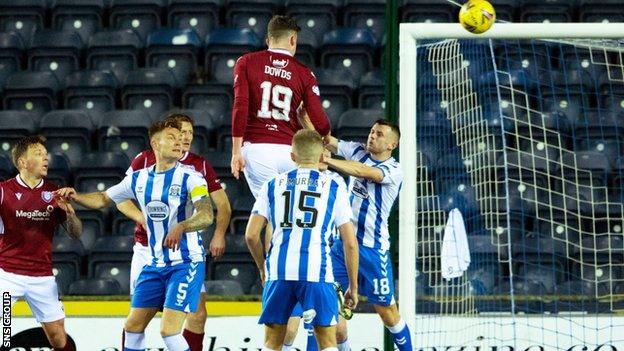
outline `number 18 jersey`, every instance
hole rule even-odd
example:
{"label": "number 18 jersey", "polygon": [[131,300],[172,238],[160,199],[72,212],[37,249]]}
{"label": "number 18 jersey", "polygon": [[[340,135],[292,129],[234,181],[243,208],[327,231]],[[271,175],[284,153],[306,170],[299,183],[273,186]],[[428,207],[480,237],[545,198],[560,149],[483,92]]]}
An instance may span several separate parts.
{"label": "number 18 jersey", "polygon": [[289,172],[281,174],[263,185],[255,204],[252,213],[265,217],[272,224],[273,230],[270,246],[265,263],[266,280],[281,280],[319,282],[334,282],[332,263],[330,257],[330,247],[333,229],[349,222],[352,216],[346,187],[328,175],[312,169],[296,169]]}
{"label": "number 18 jersey", "polygon": [[316,130],[322,135],[328,134],[330,130],[330,124],[321,105],[319,89],[315,77],[309,68],[299,62],[287,51],[279,49],[271,49],[246,54],[238,59],[234,68],[234,105],[232,111],[232,137],[243,137],[243,140],[252,143],[291,144],[293,135],[302,128],[297,117],[297,108],[303,103]]}

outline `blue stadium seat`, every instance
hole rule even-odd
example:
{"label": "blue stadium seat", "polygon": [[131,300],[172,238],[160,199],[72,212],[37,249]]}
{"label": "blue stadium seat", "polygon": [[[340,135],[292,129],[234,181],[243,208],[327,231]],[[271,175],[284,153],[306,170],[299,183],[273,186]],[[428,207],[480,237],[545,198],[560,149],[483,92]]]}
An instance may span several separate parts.
{"label": "blue stadium seat", "polygon": [[512,22],[514,21],[516,9],[522,4],[515,0],[493,0],[489,2],[491,2],[495,8],[496,12],[496,19],[504,21]]}
{"label": "blue stadium seat", "polygon": [[221,84],[203,84],[199,85],[188,85],[182,95],[182,104],[184,108],[207,111],[213,116],[220,116],[226,113],[231,108],[233,100],[231,89],[225,90]]}
{"label": "blue stadium seat", "polygon": [[143,110],[122,110],[118,111],[111,111],[103,115],[99,127],[99,144],[103,151],[116,152],[125,154],[127,158],[131,160],[140,152],[148,148],[149,144],[148,136],[147,132],[152,123],[153,119]]}
{"label": "blue stadium seat", "polygon": [[264,39],[266,36],[267,26],[269,21],[273,14],[278,13],[282,6],[283,0],[257,0],[253,1],[237,0],[228,0],[225,10],[226,25],[229,27],[244,28],[250,28],[259,38]]}
{"label": "blue stadium seat", "polygon": [[294,17],[299,27],[309,31],[317,36],[317,40],[320,42],[324,33],[331,31],[336,27],[338,10],[342,5],[343,0],[324,0],[311,2],[306,0],[286,0],[286,14]]}
{"label": "blue stadium seat", "polygon": [[146,63],[148,67],[162,68],[169,69],[174,75],[179,83],[184,83],[189,80],[190,76],[196,74],[197,68],[197,55],[202,45],[201,39],[196,32],[190,29],[176,29],[162,28],[148,35],[146,54]]}
{"label": "blue stadium seat", "polygon": [[153,68],[142,68],[130,72],[127,77],[121,92],[122,105],[124,109],[138,109],[146,112],[154,119],[173,106],[175,89],[179,85],[172,72],[167,69]]}
{"label": "blue stadium seat", "polygon": [[621,10],[621,2],[618,0],[601,0],[597,1],[593,0],[581,0],[579,8],[579,22],[600,22],[604,23],[609,22],[624,22],[624,14]]}
{"label": "blue stadium seat", "polygon": [[71,283],[68,289],[68,295],[82,295],[86,296],[105,295],[121,295],[122,291],[117,281],[110,279],[83,279]]}
{"label": "blue stadium seat", "polygon": [[11,150],[17,140],[18,140],[25,136],[32,135],[35,131],[39,121],[38,114],[26,111],[12,111],[6,110],[4,111],[0,111],[0,152],[5,153],[10,155]]}
{"label": "blue stadium seat", "polygon": [[233,84],[233,70],[236,60],[243,54],[259,49],[262,45],[261,42],[254,32],[247,28],[240,29],[236,28],[222,28],[214,31],[207,35],[205,42],[205,57],[204,66],[214,80],[223,83]]}
{"label": "blue stadium seat", "polygon": [[107,70],[112,72],[120,85],[124,82],[128,73],[138,67],[138,62],[139,52],[144,46],[139,36],[132,30],[127,29],[125,30],[105,30],[96,33],[90,38],[87,53],[87,68],[93,70]]}
{"label": "blue stadium seat", "polygon": [[242,287],[244,292],[248,293],[253,284],[257,281],[259,277],[257,268],[252,262],[228,262],[227,257],[224,257],[220,260],[211,262],[209,266],[210,278],[212,280],[230,280],[238,282]]}
{"label": "blue stadium seat", "polygon": [[385,118],[383,110],[373,109],[350,109],[342,114],[339,119],[337,126],[336,134],[340,139],[366,142],[366,140],[375,121]]}
{"label": "blue stadium seat", "polygon": [[458,10],[455,6],[449,3],[432,0],[404,0],[401,10],[401,14],[402,22],[414,22],[437,23],[442,23],[453,22],[456,17],[457,19]]}
{"label": "blue stadium seat", "polygon": [[90,153],[83,156],[82,161],[79,165],[74,167],[76,176],[74,181],[75,187],[79,192],[86,192],[103,191],[122,180],[130,162],[126,156],[121,153],[102,152],[98,153]]}
{"label": "blue stadium seat", "polygon": [[613,282],[616,281],[621,281],[623,278],[622,271],[622,267],[610,263],[602,264],[585,263],[583,264],[573,264],[573,274],[580,279],[585,281],[592,282],[598,285],[598,291],[604,293],[608,294],[612,292]]}
{"label": "blue stadium seat", "polygon": [[111,27],[118,29],[129,29],[133,30],[145,41],[149,33],[153,31],[161,26],[161,20],[163,11],[167,4],[167,0],[112,0],[110,8],[110,17],[109,19]]}
{"label": "blue stadium seat", "polygon": [[374,70],[364,74],[360,80],[358,98],[358,107],[368,109],[385,109],[385,75],[383,70]]}
{"label": "blue stadium seat", "polygon": [[81,38],[83,43],[88,43],[90,36],[95,32],[101,29],[103,25],[104,0],[55,0],[52,9],[52,27],[55,29],[73,31],[77,32]]}
{"label": "blue stadium seat", "polygon": [[80,275],[79,273],[72,264],[64,263],[53,263],[52,273],[54,275],[58,290],[60,295],[64,295],[68,292],[69,285],[78,279]]}
{"label": "blue stadium seat", "polygon": [[51,182],[56,184],[60,186],[67,186],[71,185],[71,167],[68,158],[62,153],[53,153],[48,150],[49,154],[48,171],[47,179]]}
{"label": "blue stadium seat", "polygon": [[[592,185],[596,187],[606,186],[608,176],[611,172],[611,168],[609,160],[603,153],[594,151],[578,151],[573,154],[569,153],[564,153],[561,161],[566,168],[563,173],[570,173],[568,174],[564,174],[565,178],[576,183],[584,185]],[[575,172],[576,169],[585,170]]]}
{"label": "blue stadium seat", "polygon": [[385,20],[386,2],[383,0],[346,0],[343,10],[343,22],[346,27],[367,28],[372,32],[375,37],[377,42],[381,42],[382,38],[386,31],[385,28]]}
{"label": "blue stadium seat", "polygon": [[118,262],[125,263],[130,262],[133,253],[134,237],[131,235],[123,236],[118,235],[114,236],[98,237],[89,256],[89,261],[88,268],[89,276],[94,276],[96,271],[95,269],[97,265],[103,262],[112,263],[110,262],[120,263]]}
{"label": "blue stadium seat", "polygon": [[5,85],[3,100],[4,109],[32,111],[40,114],[51,110],[57,108],[57,94],[59,90],[59,82],[52,72],[29,72],[23,71],[12,74],[8,79]]}
{"label": "blue stadium seat", "polygon": [[354,77],[358,77],[362,75],[373,68],[374,52],[376,45],[375,38],[368,29],[352,28],[340,28],[324,34],[320,55],[321,65],[326,68],[340,69],[350,71]]}
{"label": "blue stadium seat", "polygon": [[228,280],[205,280],[206,292],[208,295],[225,296],[237,296],[244,295],[243,289],[238,281]]}
{"label": "blue stadium seat", "polygon": [[[86,253],[90,252],[94,245],[98,237],[104,236],[104,216],[103,211],[87,209],[76,209],[76,214],[81,220],[83,224],[83,229],[80,237],[80,241]],[[63,226],[59,226],[57,229],[57,236],[68,236]]]}
{"label": "blue stadium seat", "polygon": [[[230,171],[229,159],[231,159],[231,152],[227,151],[217,151],[213,152],[209,152],[203,156],[210,162],[214,169],[217,175],[227,175]],[[229,152],[229,157],[228,155]]]}
{"label": "blue stadium seat", "polygon": [[567,0],[551,0],[547,2],[536,0],[525,0],[522,7],[520,17],[520,22],[541,22],[550,23],[571,22],[574,9],[574,3]]}
{"label": "blue stadium seat", "polygon": [[583,100],[581,96],[572,94],[568,96],[558,96],[544,95],[544,99],[543,106],[544,112],[555,113],[561,114],[561,115],[566,117],[570,125],[576,125],[581,117],[582,116]]}
{"label": "blue stadium seat", "polygon": [[0,153],[0,181],[3,181],[8,179],[11,178],[17,174],[17,170],[15,168],[9,155],[10,154]]}
{"label": "blue stadium seat", "polygon": [[316,69],[315,73],[321,94],[321,103],[332,125],[337,126],[340,115],[353,106],[352,101],[352,95],[356,88],[356,83],[351,73],[345,70],[331,69]]}
{"label": "blue stadium seat", "polygon": [[239,197],[243,195],[244,191],[243,186],[248,186],[245,184],[241,184],[241,182],[232,177],[220,178],[221,185],[223,189],[228,197],[228,199],[234,199]]}
{"label": "blue stadium seat", "polygon": [[51,71],[57,78],[59,82],[63,82],[65,77],[70,73],[80,68],[80,56],[83,45],[82,41],[77,33],[69,31],[44,30],[35,33],[28,54],[28,65],[30,70],[35,71]]}
{"label": "blue stadium seat", "polygon": [[92,278],[107,279],[113,280],[117,282],[121,289],[121,293],[125,295],[130,294],[130,261],[126,262],[114,262],[116,263],[108,262],[103,262],[95,264],[94,270]]}
{"label": "blue stadium seat", "polygon": [[89,70],[82,70],[69,75],[65,80],[64,99],[64,106],[69,109],[81,109],[98,113],[103,113],[115,109],[117,80],[112,72],[107,71]]}
{"label": "blue stadium seat", "polygon": [[222,0],[170,0],[169,7],[167,12],[168,16],[168,24],[174,28],[189,29],[196,31],[200,38],[204,38],[208,33],[218,26],[219,22],[219,8],[223,2]]}
{"label": "blue stadium seat", "polygon": [[0,3],[0,31],[13,32],[19,35],[26,48],[30,45],[31,39],[35,32],[44,27],[46,7],[46,2],[41,0],[22,0],[18,1],[4,1]]}
{"label": "blue stadium seat", "polygon": [[8,32],[0,32],[0,91],[1,91],[8,76],[13,73],[20,70],[22,53],[24,47],[21,40],[17,34]]}
{"label": "blue stadium seat", "polygon": [[52,250],[52,258],[54,264],[67,264],[72,266],[75,272],[80,272],[82,257],[84,256],[85,252],[81,241],[73,239],[64,234],[59,236],[58,234],[53,237]]}
{"label": "blue stadium seat", "polygon": [[46,146],[49,152],[58,152],[66,155],[72,165],[77,165],[80,161],[82,156],[90,151],[91,132],[95,126],[89,114],[80,110],[54,110],[43,116],[40,122],[40,128],[41,132],[46,138]]}
{"label": "blue stadium seat", "polygon": [[308,67],[312,68],[316,67],[317,50],[319,46],[319,41],[316,36],[314,32],[306,29],[302,29],[298,34],[297,45],[297,50],[295,56],[295,58]]}

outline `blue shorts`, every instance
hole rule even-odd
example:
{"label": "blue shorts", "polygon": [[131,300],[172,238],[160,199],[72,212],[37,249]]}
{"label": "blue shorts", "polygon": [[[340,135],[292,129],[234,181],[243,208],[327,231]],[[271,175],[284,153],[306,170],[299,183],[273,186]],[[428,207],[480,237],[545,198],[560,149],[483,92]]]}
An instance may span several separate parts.
{"label": "blue shorts", "polygon": [[302,315],[304,322],[309,323],[315,326],[332,326],[337,324],[338,318],[338,307],[336,293],[333,283],[317,282],[295,281],[276,280],[266,282],[263,292],[263,309],[259,320],[259,324],[276,324],[285,325],[292,314],[293,310],[299,302],[303,310]]}
{"label": "blue shorts", "polygon": [[[358,293],[367,297],[370,302],[376,305],[387,306],[394,304],[394,284],[392,264],[388,250],[379,250],[359,245],[359,259],[358,282],[359,286]],[[337,240],[331,248],[331,254],[334,278],[342,286],[344,291],[348,288],[349,282],[344,257],[343,245],[341,240]]]}
{"label": "blue shorts", "polygon": [[291,317],[302,317],[303,313],[303,309],[300,303],[297,303],[293,309],[293,310],[291,313]]}
{"label": "blue shorts", "polygon": [[202,285],[205,277],[205,262],[197,262],[195,263],[183,263],[172,266],[162,267],[157,267],[149,265],[144,266],[138,278],[132,299],[131,306],[137,308],[143,308],[162,307],[184,312],[196,312]]}

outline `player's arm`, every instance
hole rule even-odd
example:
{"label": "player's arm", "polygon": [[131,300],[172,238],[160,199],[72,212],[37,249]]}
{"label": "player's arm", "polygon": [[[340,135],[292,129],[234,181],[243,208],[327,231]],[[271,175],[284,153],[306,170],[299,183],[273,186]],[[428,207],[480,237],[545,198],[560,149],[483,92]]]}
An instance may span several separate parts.
{"label": "player's arm", "polygon": [[55,197],[63,199],[70,199],[85,207],[92,209],[100,209],[108,206],[112,204],[111,198],[104,192],[81,193],[77,193],[74,188],[66,187],[67,188],[62,188],[55,191]]}
{"label": "player's arm", "polygon": [[257,214],[252,214],[249,220],[246,228],[245,237],[246,242],[252,256],[260,273],[261,281],[264,285],[265,277],[264,271],[265,257],[265,252],[261,240],[261,233],[267,223],[267,219],[261,215]]}
{"label": "player's arm", "polygon": [[217,258],[223,255],[225,248],[225,236],[231,217],[232,212],[230,203],[226,193],[223,189],[221,189],[210,192],[210,197],[216,208],[216,226],[212,240],[210,244],[210,248],[213,258]]}
{"label": "player's arm", "polygon": [[331,153],[336,154],[338,151],[338,139],[334,137],[330,134],[328,134],[328,135],[324,137],[325,148],[331,152]]}
{"label": "player's arm", "polygon": [[319,134],[326,137],[331,131],[331,126],[321,104],[320,93],[316,79],[310,70],[302,74],[308,75],[304,78],[305,84],[305,90],[303,96],[303,101],[305,110],[307,113],[309,120]]}
{"label": "player's arm", "polygon": [[245,165],[241,152],[242,145],[247,123],[249,108],[249,85],[246,72],[246,61],[244,57],[240,57],[237,61],[234,68],[234,103],[232,111],[232,148],[231,171],[235,178],[238,179],[241,171],[243,171]]}
{"label": "player's arm", "polygon": [[343,174],[360,178],[363,178],[377,183],[381,183],[384,178],[384,174],[382,170],[378,168],[369,166],[357,161],[345,160],[340,160],[332,158],[328,158],[324,157],[323,162],[327,164],[331,168]]}
{"label": "player's arm", "polygon": [[64,220],[62,225],[69,236],[74,239],[79,239],[81,235],[82,231],[82,222],[77,216],[73,207],[66,199],[61,198],[57,198],[57,203],[59,208],[64,211]]}
{"label": "player's arm", "polygon": [[135,222],[140,223],[145,228],[145,219],[143,214],[139,208],[134,204],[132,200],[127,200],[116,205],[117,209],[123,214],[127,217]]}

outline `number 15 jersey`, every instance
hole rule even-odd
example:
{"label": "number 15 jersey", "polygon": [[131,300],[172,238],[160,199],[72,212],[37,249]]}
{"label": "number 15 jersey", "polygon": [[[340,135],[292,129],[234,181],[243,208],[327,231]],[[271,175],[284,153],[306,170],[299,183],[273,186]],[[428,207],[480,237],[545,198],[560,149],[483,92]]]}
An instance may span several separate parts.
{"label": "number 15 jersey", "polygon": [[316,79],[311,70],[291,56],[288,51],[279,49],[270,49],[246,54],[238,59],[234,68],[234,104],[232,114],[232,137],[243,137],[243,140],[252,143],[291,144],[293,135],[302,127],[297,117],[297,110],[302,101],[312,123],[321,135],[327,135],[330,131],[330,124],[320,103],[320,94]]}
{"label": "number 15 jersey", "polygon": [[270,246],[265,263],[265,272],[268,281],[279,280],[318,282],[334,282],[332,263],[330,257],[330,244],[334,227],[338,227],[350,221],[352,214],[349,203],[347,190],[343,182],[339,183],[330,176],[316,170],[306,169],[296,169],[289,172],[281,174],[263,185],[252,211],[253,214],[262,216],[272,223],[273,231]]}

